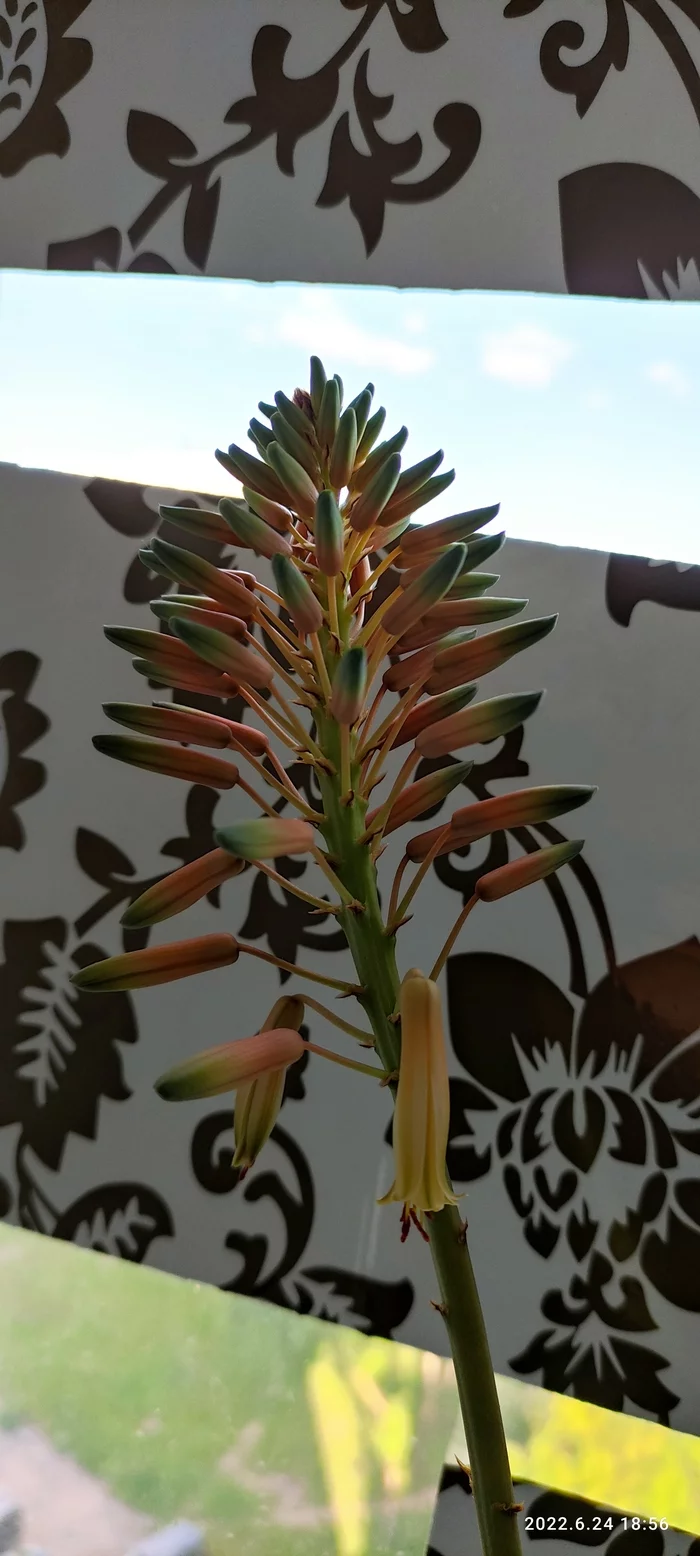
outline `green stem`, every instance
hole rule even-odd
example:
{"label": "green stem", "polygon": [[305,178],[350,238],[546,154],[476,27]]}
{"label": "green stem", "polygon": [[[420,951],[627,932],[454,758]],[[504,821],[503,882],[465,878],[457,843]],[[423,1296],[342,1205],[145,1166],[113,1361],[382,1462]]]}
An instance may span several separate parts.
{"label": "green stem", "polygon": [[[449,1337],[470,1460],[474,1496],[483,1556],[522,1556],[505,1436],[486,1331],[463,1225],[456,1207],[450,1205],[429,1218],[430,1247],[441,1295],[441,1308]],[[364,914],[342,908],[337,917],[344,930],[362,989],[357,996],[371,1022],[377,1054],[387,1072],[397,1072],[400,1060],[400,1029],[392,1015],[398,1007],[400,981],[396,961],[396,936],[386,932],[378,896],[376,867],[366,842],[362,842],[367,802],[354,797],[349,806],[341,803],[339,731],[335,721],[319,713],[317,728],[319,742],[336,773],[318,772],[326,819],[321,827],[336,870],[353,897],[365,905]],[[395,1098],[398,1083],[392,1077],[388,1086]],[[357,768],[354,764],[352,786],[357,792]]]}

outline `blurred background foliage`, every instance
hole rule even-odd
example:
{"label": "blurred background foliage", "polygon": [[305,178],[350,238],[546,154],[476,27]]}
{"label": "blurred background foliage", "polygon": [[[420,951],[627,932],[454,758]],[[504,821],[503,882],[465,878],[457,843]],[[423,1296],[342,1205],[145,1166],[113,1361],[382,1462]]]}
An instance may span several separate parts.
{"label": "blurred background foliage", "polygon": [[[423,1556],[428,1544],[436,1491],[444,1461],[466,1458],[450,1361],[258,1302],[3,1226],[0,1231],[0,1435],[28,1423],[44,1432],[54,1447],[104,1482],[118,1500],[153,1519],[154,1528],[185,1517],[205,1528],[212,1556],[277,1556],[282,1538],[290,1556]],[[673,1527],[700,1534],[700,1440],[507,1379],[499,1379],[514,1476],[643,1516],[666,1516]]]}

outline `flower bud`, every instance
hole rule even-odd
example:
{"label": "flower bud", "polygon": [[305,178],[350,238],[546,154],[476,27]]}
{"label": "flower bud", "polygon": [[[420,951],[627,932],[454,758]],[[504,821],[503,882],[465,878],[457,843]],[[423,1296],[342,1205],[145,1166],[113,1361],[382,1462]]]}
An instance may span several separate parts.
{"label": "flower bud", "polygon": [[176,661],[153,657],[148,659],[134,658],[131,663],[134,669],[149,680],[160,686],[166,686],[181,691],[188,691],[203,695],[226,697],[233,695],[232,684],[226,676],[211,670],[201,663],[190,671]]}
{"label": "flower bud", "polygon": [[233,788],[238,782],[238,769],[233,763],[190,749],[172,745],[165,742],[139,739],[138,737],[106,734],[92,737],[92,743],[97,751],[134,766],[164,775],[182,779],[191,784],[198,784],[221,790]]}
{"label": "flower bud", "polygon": [[401,465],[399,454],[391,454],[368,482],[364,490],[352,505],[349,517],[352,528],[359,533],[365,533],[374,526],[387,504],[397,484]]}
{"label": "flower bud", "polygon": [[411,495],[425,485],[428,480],[433,476],[444,458],[443,449],[412,466],[402,472],[392,502],[396,501]]}
{"label": "flower bud", "polygon": [[500,503],[489,507],[449,516],[429,525],[418,525],[405,536],[402,551],[405,566],[414,565],[423,552],[436,550],[450,543],[464,540],[493,519],[499,513]]}
{"label": "flower bud", "polygon": [[446,1161],[450,1115],[450,1094],[445,1040],[443,1032],[440,993],[437,985],[415,969],[411,969],[404,978],[400,988],[401,1056],[393,1126],[394,1181],[389,1191],[377,1203],[403,1202],[402,1220],[405,1235],[412,1213],[422,1222],[424,1212],[435,1213],[458,1202],[447,1178]]}
{"label": "flower bud", "polygon": [[[381,830],[384,837],[406,823],[420,818],[426,811],[441,803],[457,785],[461,783],[475,765],[470,762],[453,763],[412,783],[403,791],[395,802]],[[366,824],[369,829],[381,807],[367,816]]]}
{"label": "flower bud", "polygon": [[520,651],[534,644],[551,632],[556,624],[557,615],[532,619],[481,636],[473,643],[454,644],[436,653],[433,672],[425,689],[431,694],[437,694],[450,689],[466,679],[476,679],[500,666]]}
{"label": "flower bud", "polygon": [[205,594],[225,605],[233,614],[245,615],[250,606],[255,611],[255,602],[249,590],[236,579],[199,556],[154,537],[151,546],[155,559],[162,559],[170,577],[199,594]]}
{"label": "flower bud", "polygon": [[269,558],[277,554],[291,555],[291,547],[286,537],[268,524],[251,510],[224,497],[219,504],[220,511],[238,543],[244,547],[252,549],[259,555]]}
{"label": "flower bud", "polygon": [[354,410],[356,421],[356,431],[358,441],[362,439],[367,423],[374,393],[374,385],[370,382],[364,390],[351,401],[348,408]]}
{"label": "flower bud", "polygon": [[223,623],[233,620],[249,622],[256,616],[257,604],[251,586],[256,584],[252,574],[243,573],[238,570],[234,573],[222,568],[222,576],[226,579],[230,578],[241,585],[241,600],[232,616],[231,606],[204,595],[177,593],[150,602],[150,609],[162,620],[169,621],[173,615],[188,615],[193,611],[198,610],[211,614],[220,615],[223,619],[222,630],[232,630]]}
{"label": "flower bud", "polygon": [[351,647],[345,651],[338,664],[333,682],[330,703],[330,712],[340,725],[352,726],[360,717],[365,699],[367,666],[365,649],[361,647]]}
{"label": "flower bud", "polygon": [[245,867],[245,862],[218,848],[171,872],[135,899],[122,916],[120,922],[127,927],[139,928],[154,925],[180,913],[207,895],[215,888],[241,873]]}
{"label": "flower bud", "polygon": [[272,469],[278,474],[284,494],[283,501],[287,495],[291,498],[298,514],[305,518],[313,518],[317,494],[317,485],[301,464],[276,442],[272,442],[268,447],[267,456]]}
{"label": "flower bud", "polygon": [[312,356],[310,360],[310,382],[311,398],[314,414],[318,419],[323,394],[327,380],[325,370],[321,361],[317,356]]}
{"label": "flower bud", "polygon": [[457,712],[471,702],[478,689],[475,683],[464,685],[438,696],[425,699],[412,709],[392,743],[394,749],[414,740],[421,731],[435,724],[450,714]]}
{"label": "flower bud", "polygon": [[[417,652],[397,660],[383,673],[383,683],[386,689],[396,692],[401,692],[414,685],[417,679],[433,666],[437,654],[449,646],[457,646],[476,636],[476,629],[466,629],[460,632],[453,633]],[[430,687],[430,681],[426,684]]]}
{"label": "flower bud", "polygon": [[232,1091],[255,1078],[293,1063],[303,1054],[305,1045],[298,1032],[292,1029],[277,1028],[270,1032],[265,1032],[214,1047],[171,1069],[155,1083],[155,1089],[164,1100],[173,1101],[191,1100],[213,1096]]}
{"label": "flower bud", "polygon": [[248,507],[271,527],[281,534],[285,534],[291,528],[292,516],[288,508],[261,495],[254,492],[249,488],[243,487],[243,495]]}
{"label": "flower bud", "polygon": [[397,637],[404,633],[444,596],[460,572],[466,552],[464,545],[456,545],[429,566],[421,577],[417,578],[387,612],[382,623],[386,632]]}
{"label": "flower bud", "polygon": [[[300,432],[277,410],[271,418],[272,436],[267,447],[273,440],[306,471],[315,484],[319,475],[318,457],[313,451],[307,437]],[[307,427],[310,431],[310,423],[300,414]]]}
{"label": "flower bud", "polygon": [[348,486],[353,470],[357,447],[357,424],[353,407],[348,407],[340,419],[333,444],[329,469],[331,486],[337,490]]}
{"label": "flower bud", "polygon": [[393,524],[416,511],[439,495],[451,485],[455,478],[456,470],[452,469],[427,481],[416,491],[401,497],[394,496],[386,512],[386,522]]}
{"label": "flower bud", "polygon": [[111,702],[103,705],[103,711],[111,720],[139,733],[158,736],[163,739],[207,746],[222,749],[230,745],[230,728],[225,720],[197,710],[181,709],[169,704],[142,705],[138,704]]}
{"label": "flower bud", "polygon": [[584,845],[583,840],[574,840],[542,849],[489,872],[477,880],[474,891],[481,900],[491,902],[544,878],[575,858],[581,851]]}
{"label": "flower bud", "polygon": [[[358,469],[365,464],[375,443],[383,428],[386,418],[386,408],[380,407],[367,422],[363,432],[359,437],[358,447],[356,457],[356,465]],[[403,429],[406,435],[404,441],[408,435],[407,429]]]}
{"label": "flower bud", "polygon": [[[281,390],[274,393],[275,406],[269,407],[265,413],[269,415],[270,421],[275,413],[275,407],[277,411],[296,432],[307,442],[314,436],[311,417],[306,413],[301,404],[297,403],[295,399],[291,399]],[[305,391],[299,391],[303,395]]]}
{"label": "flower bud", "polygon": [[249,754],[260,758],[265,756],[269,752],[270,746],[268,736],[254,727],[235,721],[226,719],[226,723],[229,731],[231,743],[235,746],[240,747]]}
{"label": "flower bud", "polygon": [[[456,600],[442,599],[438,604],[426,611],[422,620],[418,620],[411,632],[401,636],[401,644],[410,649],[423,646],[434,639],[460,627],[480,626],[515,615],[527,607],[529,600],[522,599],[473,597]],[[421,580],[410,587],[420,589]],[[422,576],[427,579],[428,573]]]}
{"label": "flower bud", "polygon": [[197,660],[191,650],[173,636],[150,629],[113,626],[106,626],[102,629],[109,642],[132,654],[136,652],[140,656],[150,657],[194,669]]}
{"label": "flower bud", "polygon": [[182,604],[179,596],[172,600],[157,600],[150,603],[150,609],[158,619],[168,622],[175,616],[192,621],[200,625],[214,628],[240,640],[244,640],[248,630],[246,621],[239,617],[233,616],[223,611],[206,609],[192,605]]}
{"label": "flower bud", "polygon": [[258,688],[264,688],[269,685],[273,674],[272,667],[253,650],[243,646],[225,634],[199,625],[189,620],[173,617],[171,623],[172,629],[198,656],[236,681]]}
{"label": "flower bud", "polygon": [[230,544],[230,537],[225,524],[218,513],[203,510],[189,506],[173,506],[159,505],[159,513],[162,519],[172,521],[182,530],[205,540],[224,545]]}
{"label": "flower bud", "polygon": [[542,699],[543,692],[503,695],[461,710],[420,733],[416,740],[416,748],[424,757],[437,758],[468,745],[487,742],[506,734],[532,715]]}
{"label": "flower bud", "polygon": [[[274,1128],[283,1100],[287,1066],[286,1065],[244,1083],[237,1088],[234,1115],[235,1152],[232,1165],[240,1170],[241,1179],[254,1163]],[[303,1000],[293,997],[283,997],[276,1004],[263,1029],[267,1034],[279,1027],[298,1031],[304,1016]]]}
{"label": "flower bud", "polygon": [[335,496],[332,490],[323,490],[318,494],[315,510],[314,533],[317,564],[321,572],[328,578],[337,576],[342,571],[344,556],[344,527]]}
{"label": "flower bud", "polygon": [[105,993],[158,985],[235,963],[240,953],[236,939],[231,934],[213,934],[170,944],[122,954],[89,965],[71,976],[70,981],[78,988],[86,992]]}
{"label": "flower bud", "polygon": [[[533,787],[479,801],[454,811],[451,818],[449,835],[440,850],[440,854],[449,853],[499,831],[533,825],[540,825],[579,807],[590,799],[596,791],[595,787],[578,785],[548,785]],[[432,849],[444,828],[439,826],[412,839],[407,843],[406,853],[413,862],[421,862]]]}
{"label": "flower bud", "polygon": [[397,433],[377,446],[361,464],[359,448],[356,462],[356,468],[353,475],[352,486],[353,493],[362,493],[369,482],[386,462],[390,456],[400,453],[405,445],[409,435],[406,427],[402,426]]}
{"label": "flower bud", "polygon": [[267,446],[274,439],[274,433],[270,428],[266,427],[256,418],[252,418],[249,425],[248,434],[264,460]]}
{"label": "flower bud", "polygon": [[303,634],[318,633],[323,623],[323,610],[306,579],[290,557],[278,556],[273,558],[272,569],[278,591],[299,633]]}
{"label": "flower bud", "polygon": [[226,455],[220,450],[215,450],[215,457],[230,474],[241,483],[273,501],[284,505],[286,501],[285,490],[277,474],[265,463],[256,459],[235,444],[231,444]]}
{"label": "flower bud", "polygon": [[455,582],[445,599],[449,601],[470,599],[481,596],[499,582],[500,576],[492,573],[478,572],[467,572],[463,570]]}
{"label": "flower bud", "polygon": [[322,394],[317,419],[317,436],[320,447],[328,450],[332,448],[339,422],[341,396],[338,378],[336,376],[326,381]]}
{"label": "flower bud", "polygon": [[263,818],[239,822],[214,832],[215,844],[240,858],[253,861],[284,857],[308,852],[315,846],[314,830],[310,824],[301,820],[278,818]]}

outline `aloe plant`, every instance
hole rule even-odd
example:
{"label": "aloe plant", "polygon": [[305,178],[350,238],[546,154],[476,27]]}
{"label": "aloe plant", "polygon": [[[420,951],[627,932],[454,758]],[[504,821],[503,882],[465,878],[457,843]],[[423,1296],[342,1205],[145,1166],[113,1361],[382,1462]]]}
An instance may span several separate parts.
{"label": "aloe plant", "polygon": [[[244,699],[257,722],[251,725],[173,705],[105,704],[106,715],[131,732],[94,738],[99,751],[128,763],[216,789],[242,788],[260,809],[259,819],[233,821],[215,834],[216,849],[148,889],[121,919],[128,926],[158,925],[252,864],[319,909],[336,915],[352,955],[358,981],[349,983],[289,964],[224,932],[111,957],[73,975],[83,990],[135,989],[231,964],[244,952],[357,1000],[367,1023],[359,1027],[307,994],[279,998],[258,1033],[213,1048],[170,1070],[156,1085],[161,1097],[175,1101],[234,1092],[235,1167],[247,1173],[272,1131],[282,1100],[285,1072],[307,1049],[372,1077],[394,1097],[394,1183],[381,1202],[401,1205],[401,1239],[416,1226],[433,1258],[463,1415],[483,1556],[517,1556],[520,1546],[516,1506],[484,1320],[472,1269],[465,1222],[447,1172],[449,1081],[438,978],[464,923],[478,902],[492,902],[559,869],[581,851],[580,839],[546,848],[481,876],[429,972],[397,969],[398,937],[435,858],[505,827],[542,822],[579,807],[596,791],[583,785],[540,786],[456,808],[448,821],[409,837],[382,914],[377,869],[387,836],[442,803],[471,765],[452,762],[420,780],[413,776],[421,757],[440,758],[504,734],[535,712],[541,694],[502,695],[475,702],[477,680],[553,630],[556,615],[503,626],[477,637],[477,629],[520,613],[528,601],[486,597],[498,575],[476,572],[504,540],[481,532],[498,506],[457,514],[426,526],[411,517],[450,485],[455,472],[437,474],[443,452],[401,470],[406,428],[377,445],[386,412],[371,413],[371,383],[343,409],[343,384],[312,357],[310,388],[259,406],[271,425],[252,419],[249,433],[260,459],[233,444],[216,458],[244,489],[242,498],[222,498],[217,512],[168,507],[161,514],[188,533],[226,542],[271,560],[275,590],[247,572],[221,567],[156,537],[142,555],[149,567],[186,590],[151,605],[169,632],[106,627],[109,640],[133,654],[136,670],[163,686]],[[299,1034],[307,1006],[378,1057],[372,1065],[325,1049]],[[333,895],[331,903],[278,876],[271,861],[292,853],[313,857]],[[322,803],[316,811],[294,785],[284,760],[313,766]],[[379,581],[393,566],[400,582],[380,603],[374,597]],[[409,747],[396,777],[387,773],[392,754]],[[295,815],[285,820],[273,808],[281,796]]]}

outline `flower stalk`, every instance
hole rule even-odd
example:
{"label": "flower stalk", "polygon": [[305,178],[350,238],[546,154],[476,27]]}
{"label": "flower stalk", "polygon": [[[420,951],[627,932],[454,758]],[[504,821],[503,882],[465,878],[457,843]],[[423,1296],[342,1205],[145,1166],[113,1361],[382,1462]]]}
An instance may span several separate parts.
{"label": "flower stalk", "polygon": [[[247,1173],[266,1143],[283,1102],[286,1068],[306,1051],[379,1080],[394,1098],[394,1182],[381,1203],[399,1202],[401,1241],[414,1225],[430,1247],[453,1361],[467,1440],[482,1556],[521,1556],[517,1514],[487,1334],[462,1218],[447,1169],[450,1110],[448,1061],[438,980],[476,902],[494,903],[571,863],[583,845],[578,840],[536,850],[479,877],[429,973],[398,971],[397,938],[436,859],[483,836],[549,820],[586,803],[594,791],[587,785],[549,785],[477,801],[442,815],[436,827],[408,836],[383,916],[377,866],[390,835],[444,806],[453,788],[467,782],[472,762],[455,760],[455,753],[506,734],[536,712],[541,692],[496,697],[473,704],[479,679],[552,631],[556,616],[476,633],[528,603],[487,597],[499,576],[475,571],[500,547],[503,537],[479,533],[499,513],[497,505],[418,525],[411,517],[450,485],[455,472],[438,473],[442,450],[400,470],[406,427],[377,445],[386,412],[371,413],[372,384],[344,408],[342,381],[313,356],[309,388],[258,405],[270,426],[253,417],[249,432],[260,459],[234,443],[215,457],[243,487],[243,500],[222,498],[218,514],[166,509],[200,538],[229,541],[271,561],[276,590],[249,573],[215,565],[156,537],[142,554],[150,569],[194,592],[153,604],[169,635],[132,628],[108,628],[111,642],[142,655],[135,667],[162,685],[224,697],[238,694],[263,728],[169,705],[106,704],[108,715],[136,734],[96,737],[98,751],[147,769],[228,791],[241,786],[263,814],[220,827],[213,852],[151,887],[127,912],[127,924],[160,923],[251,864],[318,913],[333,914],[352,954],[357,983],[333,979],[222,934],[108,958],[73,975],[81,990],[134,989],[231,965],[244,953],[359,1002],[368,1025],[360,1028],[311,997],[284,996],[256,1035],[216,1047],[163,1076],[157,1087],[164,1100],[235,1092],[236,1167]],[[380,1067],[344,1057],[299,1034],[304,1007],[376,1053]],[[271,861],[303,855],[320,869],[338,900],[329,902],[282,875]],[[321,809],[308,805],[284,765],[289,754],[314,771]],[[275,810],[229,762],[230,751],[243,754],[279,798]],[[386,770],[392,751],[408,746],[396,777]],[[399,696],[375,729],[386,691]],[[255,635],[256,627],[284,659],[282,665]],[[302,814],[291,819],[279,814],[282,799]],[[418,764],[447,761],[422,776]],[[409,862],[418,868],[401,896]],[[191,749],[197,744],[216,748],[216,757]]]}

